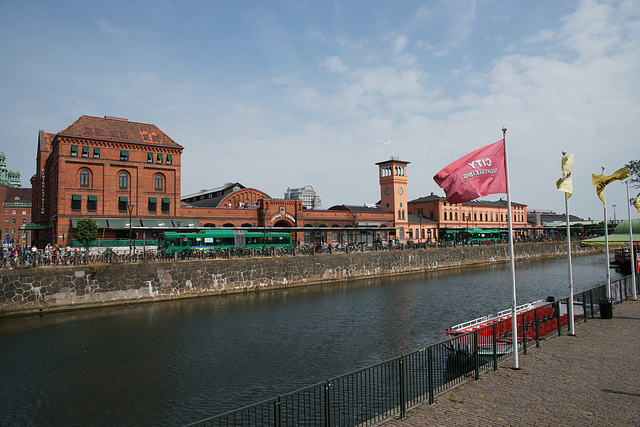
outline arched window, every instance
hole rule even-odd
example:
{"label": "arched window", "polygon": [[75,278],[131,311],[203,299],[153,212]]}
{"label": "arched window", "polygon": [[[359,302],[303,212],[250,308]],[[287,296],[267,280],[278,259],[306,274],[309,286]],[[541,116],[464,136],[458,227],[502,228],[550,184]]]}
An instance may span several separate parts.
{"label": "arched window", "polygon": [[128,174],[125,172],[121,172],[119,175],[119,187],[120,189],[124,189],[128,188]]}
{"label": "arched window", "polygon": [[85,187],[89,187],[90,185],[90,175],[88,170],[84,169],[80,171],[80,186]]}
{"label": "arched window", "polygon": [[155,190],[158,191],[162,191],[164,186],[164,181],[162,175],[156,175],[155,178]]}

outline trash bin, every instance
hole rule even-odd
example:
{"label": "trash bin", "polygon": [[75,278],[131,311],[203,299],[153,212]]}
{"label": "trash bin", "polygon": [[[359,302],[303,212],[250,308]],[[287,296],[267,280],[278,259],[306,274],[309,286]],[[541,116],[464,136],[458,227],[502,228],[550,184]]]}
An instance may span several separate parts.
{"label": "trash bin", "polygon": [[599,303],[600,315],[601,319],[612,319],[613,317],[613,300],[611,299],[603,299],[605,300],[600,300]]}

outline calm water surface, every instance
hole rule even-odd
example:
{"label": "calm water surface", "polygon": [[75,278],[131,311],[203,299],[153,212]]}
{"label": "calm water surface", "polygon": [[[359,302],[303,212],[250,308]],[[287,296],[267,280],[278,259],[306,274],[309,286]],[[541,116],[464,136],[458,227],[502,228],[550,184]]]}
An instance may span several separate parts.
{"label": "calm water surface", "polygon": [[[179,425],[298,389],[441,341],[443,332],[448,326],[511,307],[511,284],[508,263],[402,277],[351,282],[344,284],[195,299],[13,319],[1,319],[0,327],[0,425]],[[562,298],[568,296],[566,259],[516,263],[518,304],[552,296]],[[577,293],[606,282],[605,255],[574,257],[574,286]],[[622,276],[612,270],[612,280]]]}

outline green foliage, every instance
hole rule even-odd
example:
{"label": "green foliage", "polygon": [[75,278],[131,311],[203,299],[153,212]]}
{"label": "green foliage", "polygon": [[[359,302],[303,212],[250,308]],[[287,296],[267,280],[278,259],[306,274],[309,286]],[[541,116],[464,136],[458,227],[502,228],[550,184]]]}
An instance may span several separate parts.
{"label": "green foliage", "polygon": [[629,182],[633,184],[632,186],[636,188],[640,188],[640,160],[631,160],[628,164],[624,165],[629,169],[630,173]]}
{"label": "green foliage", "polygon": [[90,218],[83,218],[78,220],[75,234],[76,240],[86,245],[90,242],[96,240],[98,237],[98,231],[97,222]]}

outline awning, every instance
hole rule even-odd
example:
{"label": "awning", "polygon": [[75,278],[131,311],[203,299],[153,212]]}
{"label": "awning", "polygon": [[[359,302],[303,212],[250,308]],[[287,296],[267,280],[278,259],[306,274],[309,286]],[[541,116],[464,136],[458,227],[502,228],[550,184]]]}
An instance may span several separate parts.
{"label": "awning", "polygon": [[128,200],[129,199],[125,196],[120,196],[119,199],[120,202],[127,202]]}
{"label": "awning", "polygon": [[199,220],[195,219],[184,219],[174,220],[176,219],[172,220],[172,221],[175,227],[181,227],[179,228],[190,227],[200,227],[200,224]]}
{"label": "awning", "polygon": [[73,195],[72,196],[72,200],[75,201],[80,201],[82,200],[82,196],[81,195],[77,195],[75,194]]}
{"label": "awning", "polygon": [[150,197],[149,199],[149,203],[155,203],[153,204],[157,203],[157,199],[153,197]]}
{"label": "awning", "polygon": [[166,204],[170,204],[170,199],[168,198],[162,198],[162,203]]}
{"label": "awning", "polygon": [[[103,218],[92,218],[93,220],[97,222],[98,229],[101,229],[108,228],[107,224],[107,220]],[[72,228],[77,228],[77,223],[80,218],[71,218]]]}
{"label": "awning", "polygon": [[[115,229],[120,228],[128,228],[128,223],[129,223],[128,219],[109,219],[107,220],[108,224],[108,228]],[[125,226],[126,223],[126,227]]]}
{"label": "awning", "polygon": [[35,223],[31,223],[29,224],[24,224],[19,227],[20,230],[47,230],[52,228],[51,226],[47,226]]}
{"label": "awning", "polygon": [[142,219],[142,221],[143,227],[154,228],[173,228],[173,224],[171,220],[167,219]]}
{"label": "awning", "polygon": [[97,201],[97,196],[93,195],[89,195],[88,198],[89,201]]}

